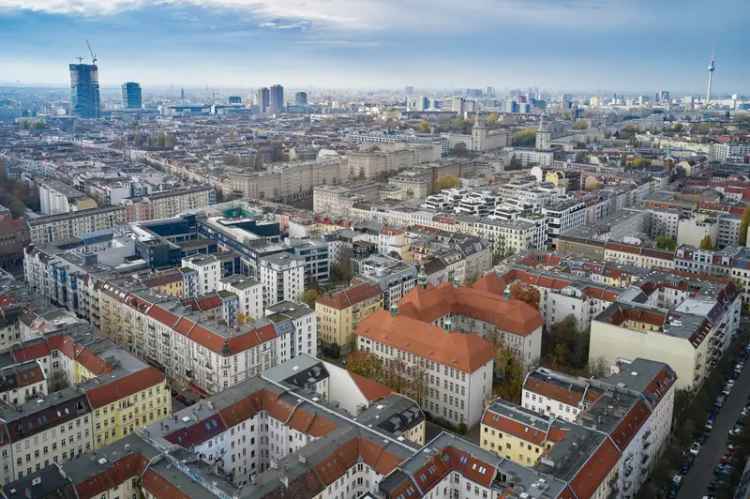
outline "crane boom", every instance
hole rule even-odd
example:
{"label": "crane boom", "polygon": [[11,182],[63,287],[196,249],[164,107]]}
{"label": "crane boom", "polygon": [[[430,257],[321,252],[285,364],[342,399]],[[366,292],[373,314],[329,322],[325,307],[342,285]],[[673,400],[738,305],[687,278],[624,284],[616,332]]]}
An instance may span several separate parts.
{"label": "crane boom", "polygon": [[90,44],[88,40],[86,40],[86,43],[89,51],[91,55],[92,60],[92,64],[96,64],[97,60],[97,58],[92,49]]}

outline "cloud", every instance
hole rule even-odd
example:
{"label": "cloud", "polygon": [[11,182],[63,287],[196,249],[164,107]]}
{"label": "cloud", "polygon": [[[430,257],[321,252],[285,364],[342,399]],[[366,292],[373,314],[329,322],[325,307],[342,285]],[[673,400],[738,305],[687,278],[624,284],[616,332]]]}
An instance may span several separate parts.
{"label": "cloud", "polygon": [[215,9],[227,9],[250,13],[258,19],[262,28],[273,29],[306,29],[313,27],[335,30],[366,31],[409,30],[419,32],[470,32],[475,29],[504,25],[510,23],[523,23],[540,27],[571,24],[602,28],[616,24],[644,20],[644,6],[637,0],[472,0],[461,2],[453,0],[0,0],[0,9],[36,11],[54,14],[85,16],[109,16],[119,12],[153,6],[188,6]]}

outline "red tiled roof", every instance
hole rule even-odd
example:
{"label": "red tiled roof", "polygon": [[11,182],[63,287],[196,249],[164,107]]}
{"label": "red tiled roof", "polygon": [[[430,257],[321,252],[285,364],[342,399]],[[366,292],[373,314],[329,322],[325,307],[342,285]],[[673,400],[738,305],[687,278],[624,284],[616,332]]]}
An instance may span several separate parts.
{"label": "red tiled roof", "polygon": [[620,454],[615,446],[609,438],[605,438],[600,445],[581,468],[569,484],[569,486],[578,499],[587,499],[593,497],[595,492],[619,461]]}
{"label": "red tiled roof", "polygon": [[152,468],[150,468],[143,474],[143,488],[151,494],[157,499],[191,499],[191,497],[180,490],[177,486],[173,484],[167,479],[162,476]]}
{"label": "red tiled roof", "polygon": [[381,289],[377,286],[367,283],[361,283],[333,294],[326,294],[321,296],[317,299],[317,303],[332,308],[340,310],[369,299],[382,295]]}
{"label": "red tiled roof", "polygon": [[124,456],[120,459],[116,461],[104,472],[88,477],[80,483],[75,484],[75,488],[79,499],[92,499],[100,496],[108,491],[117,487],[128,480],[139,475],[146,466],[146,460],[140,453],[132,453]]}
{"label": "red tiled roof", "polygon": [[165,375],[158,369],[152,367],[148,367],[135,372],[108,382],[107,377],[100,378],[101,384],[87,390],[87,396],[91,405],[95,409],[99,408],[159,384],[165,380]]}
{"label": "red tiled roof", "polygon": [[539,311],[530,305],[519,300],[508,300],[488,292],[466,287],[453,287],[449,282],[436,287],[417,287],[411,290],[401,301],[399,307],[399,313],[426,322],[433,322],[444,315],[453,314],[466,316],[492,324],[501,330],[523,336],[531,334],[543,325],[543,319]]}
{"label": "red tiled roof", "polygon": [[395,316],[388,312],[380,310],[362,321],[357,328],[357,334],[390,346],[466,372],[473,372],[494,359],[494,347],[490,342],[475,334],[449,333],[432,324],[399,314]]}
{"label": "red tiled roof", "polygon": [[547,432],[537,429],[505,416],[492,411],[489,407],[485,412],[482,419],[482,423],[490,427],[536,445],[539,446],[543,445],[547,438]]}
{"label": "red tiled roof", "polygon": [[349,374],[365,398],[369,401],[378,400],[391,394],[392,390],[388,387],[376,381],[349,371]]}
{"label": "red tiled roof", "polygon": [[612,432],[610,436],[619,449],[623,451],[632,440],[649,417],[652,412],[642,400],[638,400],[629,410],[621,420],[617,426]]}

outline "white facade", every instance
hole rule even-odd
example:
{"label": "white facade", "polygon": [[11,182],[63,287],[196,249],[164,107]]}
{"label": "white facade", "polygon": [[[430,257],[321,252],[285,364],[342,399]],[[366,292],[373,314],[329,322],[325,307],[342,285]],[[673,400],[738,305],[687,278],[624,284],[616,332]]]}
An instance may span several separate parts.
{"label": "white facade", "polygon": [[259,259],[260,280],[263,287],[264,307],[268,307],[282,301],[299,301],[304,291],[304,260],[285,253],[273,255]]}
{"label": "white facade", "polygon": [[199,295],[207,294],[215,291],[219,289],[220,280],[222,275],[222,266],[220,261],[216,256],[210,255],[197,255],[188,257],[182,259],[182,266],[196,271],[198,276],[198,290]]}
{"label": "white facade", "polygon": [[230,276],[219,281],[219,289],[231,292],[237,295],[239,299],[239,313],[244,315],[246,319],[256,319],[264,316],[263,295],[263,287],[261,283],[248,278],[239,278],[239,276]]}

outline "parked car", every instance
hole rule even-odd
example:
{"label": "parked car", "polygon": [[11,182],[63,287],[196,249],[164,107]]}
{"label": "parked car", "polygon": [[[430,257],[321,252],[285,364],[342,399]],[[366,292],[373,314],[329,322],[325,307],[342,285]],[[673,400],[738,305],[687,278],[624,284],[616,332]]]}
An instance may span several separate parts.
{"label": "parked car", "polygon": [[714,403],[714,406],[718,408],[719,408],[723,407],[725,400],[725,396],[723,395],[721,395],[717,397]]}
{"label": "parked car", "polygon": [[690,454],[694,455],[698,455],[699,454],[701,449],[701,445],[700,443],[696,441],[697,442],[693,442],[689,449]]}

